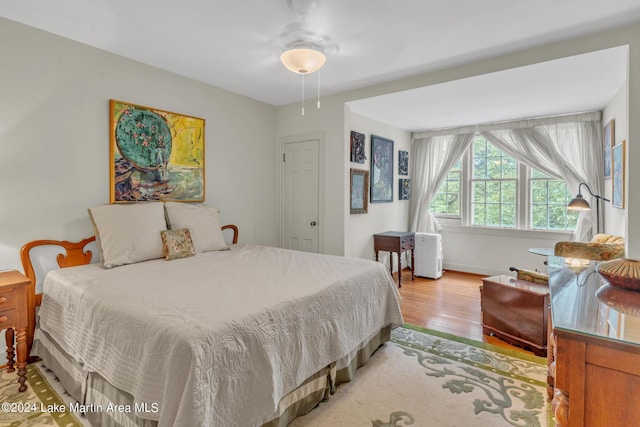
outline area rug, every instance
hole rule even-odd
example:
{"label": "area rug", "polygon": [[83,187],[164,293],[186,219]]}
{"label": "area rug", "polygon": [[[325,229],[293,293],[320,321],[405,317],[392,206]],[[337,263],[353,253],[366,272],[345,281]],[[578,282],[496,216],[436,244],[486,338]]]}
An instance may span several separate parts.
{"label": "area rug", "polygon": [[358,370],[354,380],[338,386],[336,393],[308,414],[295,420],[289,427],[340,426],[385,427],[416,426],[461,427],[532,426],[550,427],[554,425],[546,399],[546,359],[515,351],[511,351],[437,332],[407,325],[392,332],[392,340],[379,348],[367,364]]}
{"label": "area rug", "polygon": [[38,366],[31,364],[27,366],[27,390],[23,392],[18,392],[17,372],[8,373],[5,368],[0,373],[0,426],[16,427],[37,426],[72,427],[79,427],[83,425],[74,414],[67,411],[67,405],[46,379]]}

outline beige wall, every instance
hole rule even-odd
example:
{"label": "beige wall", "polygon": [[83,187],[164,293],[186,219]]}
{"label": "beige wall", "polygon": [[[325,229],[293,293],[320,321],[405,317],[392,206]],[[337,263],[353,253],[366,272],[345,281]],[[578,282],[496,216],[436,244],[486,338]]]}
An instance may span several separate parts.
{"label": "beige wall", "polygon": [[[369,203],[367,214],[349,214],[350,188],[346,191],[347,203],[345,227],[349,236],[345,252],[346,256],[369,259],[373,259],[373,234],[388,231],[409,231],[408,221],[410,209],[410,201],[398,200],[399,178],[410,178],[398,174],[398,150],[408,151],[411,157],[411,137],[410,133],[362,116],[355,113],[346,114],[351,127],[349,131],[353,130],[366,135],[365,146],[366,159],[364,164],[350,163],[349,148],[349,141],[345,146],[349,168],[369,170],[371,180],[371,135],[377,135],[394,141],[394,162],[393,203]],[[380,261],[388,266],[388,253],[380,252]],[[403,259],[403,265],[408,265]],[[396,263],[394,255],[394,267]]]}
{"label": "beige wall", "polygon": [[[629,44],[628,117],[640,117],[640,24],[574,39],[538,48],[330,96],[323,97],[321,110],[315,110],[310,102],[303,117],[298,103],[276,108],[3,19],[0,23],[0,52],[4,60],[0,72],[3,89],[0,105],[0,143],[2,147],[0,170],[2,205],[0,209],[0,258],[3,268],[19,268],[17,250],[26,241],[42,237],[77,239],[93,233],[86,212],[87,207],[108,202],[108,99],[112,98],[206,118],[207,202],[221,207],[224,222],[237,222],[241,229],[241,240],[269,244],[278,244],[278,208],[281,194],[278,164],[282,139],[295,135],[314,133],[324,137],[324,164],[321,201],[321,239],[324,252],[338,254],[351,253],[350,242],[360,239],[361,230],[349,230],[348,199],[349,180],[348,135],[353,126],[345,102],[463,78],[625,44]],[[640,255],[640,192],[627,191],[626,209],[622,213],[630,257]],[[627,190],[640,183],[640,127],[629,125],[627,145]]]}
{"label": "beige wall", "polygon": [[[628,90],[627,82],[619,91],[603,111],[603,126],[613,119],[615,129],[614,133],[615,143],[619,143],[623,140],[629,141]],[[613,207],[610,202],[604,202],[601,206],[601,213],[604,219],[604,232],[614,235],[622,236],[626,235],[626,210]],[[604,179],[604,197],[612,201],[612,178]]]}
{"label": "beige wall", "polygon": [[0,200],[0,269],[21,269],[18,254],[20,246],[30,240],[43,238],[77,240],[93,234],[86,208],[109,202],[109,102],[110,98],[203,118],[206,122],[206,203],[222,209],[222,221],[236,223],[240,229],[240,240],[272,245],[277,243],[275,206],[275,108],[259,102],[16,23],[0,18],[0,83]]}

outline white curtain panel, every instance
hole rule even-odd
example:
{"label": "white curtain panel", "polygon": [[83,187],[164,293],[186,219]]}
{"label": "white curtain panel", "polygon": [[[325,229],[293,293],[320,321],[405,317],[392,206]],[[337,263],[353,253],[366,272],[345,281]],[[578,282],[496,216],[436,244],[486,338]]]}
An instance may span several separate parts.
{"label": "white curtain panel", "polygon": [[[565,181],[570,191],[576,194],[580,183],[585,182],[595,194],[603,195],[603,159],[601,113],[594,112],[527,120],[523,120],[436,131],[413,133],[412,180],[413,194],[411,208],[411,230],[419,232],[440,232],[440,225],[429,209],[430,203],[452,166],[463,154],[472,142],[475,133],[479,133],[495,146],[517,160],[553,177]],[[580,214],[573,238],[578,241],[590,241],[596,219],[595,203],[599,202],[594,198],[590,203],[594,209]],[[588,199],[589,195],[587,191],[583,196]]]}
{"label": "white curtain panel", "polygon": [[[564,180],[573,195],[577,194],[580,182],[585,182],[595,194],[603,195],[603,157],[600,112],[514,122],[510,124],[501,124],[502,129],[486,129],[480,133],[495,146],[521,162],[553,177]],[[597,220],[596,209],[597,198],[590,201],[592,207],[591,211],[581,213],[573,237],[577,241],[590,241]],[[586,191],[583,195],[589,201],[590,194]],[[603,205],[599,208],[603,212]]]}
{"label": "white curtain panel", "polygon": [[411,181],[414,195],[411,199],[411,223],[410,230],[416,232],[438,233],[441,228],[439,223],[429,209],[431,201],[444,181],[450,169],[462,156],[469,146],[473,138],[473,133],[450,135],[443,135],[431,134],[427,132],[413,137],[412,142],[412,172]]}

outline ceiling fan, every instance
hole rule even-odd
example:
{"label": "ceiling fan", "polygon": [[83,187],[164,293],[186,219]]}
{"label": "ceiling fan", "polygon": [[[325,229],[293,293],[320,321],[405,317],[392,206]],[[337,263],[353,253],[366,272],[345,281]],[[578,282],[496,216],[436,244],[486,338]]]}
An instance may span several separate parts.
{"label": "ceiling fan", "polygon": [[[287,6],[299,15],[299,20],[285,26],[277,39],[277,43],[281,48],[280,60],[287,69],[302,76],[302,115],[304,115],[304,75],[319,71],[325,63],[327,56],[335,56],[340,48],[327,36],[316,32],[307,27],[306,17],[321,4],[321,0],[286,0]],[[320,85],[318,72],[318,95],[317,108],[320,108]]]}
{"label": "ceiling fan", "polygon": [[282,63],[291,71],[300,74],[309,74],[318,70],[324,65],[327,56],[335,56],[339,49],[338,45],[332,42],[328,36],[315,32],[308,28],[306,21],[308,14],[314,10],[321,4],[321,0],[286,0],[287,6],[299,15],[299,21],[285,26],[279,37],[280,42],[283,47],[284,51],[281,56]]}

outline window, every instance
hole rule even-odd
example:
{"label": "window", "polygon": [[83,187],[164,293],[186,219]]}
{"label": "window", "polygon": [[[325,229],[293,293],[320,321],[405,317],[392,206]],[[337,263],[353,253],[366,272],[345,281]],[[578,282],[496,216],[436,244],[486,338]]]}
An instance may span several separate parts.
{"label": "window", "polygon": [[434,215],[460,217],[460,203],[461,173],[461,163],[459,159],[454,165],[448,174],[431,203],[430,209]]}
{"label": "window", "polygon": [[472,169],[471,224],[478,226],[501,227],[515,227],[517,223],[517,161],[496,148],[483,138],[478,136],[474,140],[472,146]]}
{"label": "window", "polygon": [[449,218],[454,217],[460,218],[461,223],[481,227],[563,231],[574,230],[577,222],[578,213],[566,210],[566,206],[572,196],[563,181],[548,176],[519,162],[494,146],[480,135],[476,135],[468,152],[453,166],[431,203],[430,207],[433,214],[439,217]]}
{"label": "window", "polygon": [[566,207],[572,197],[563,181],[555,179],[535,170],[530,170],[530,204],[531,208],[530,223],[532,229],[565,230],[574,230],[576,226],[578,216],[578,212],[566,210]]}

